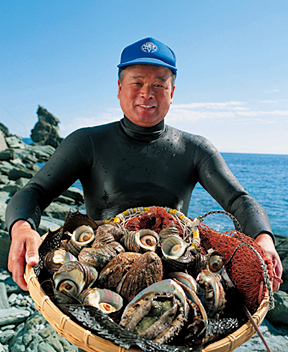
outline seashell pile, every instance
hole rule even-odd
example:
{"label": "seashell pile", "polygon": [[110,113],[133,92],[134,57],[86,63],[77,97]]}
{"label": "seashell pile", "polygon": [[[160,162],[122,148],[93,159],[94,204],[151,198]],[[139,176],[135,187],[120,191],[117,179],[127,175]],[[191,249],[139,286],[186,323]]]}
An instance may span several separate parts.
{"label": "seashell pile", "polygon": [[190,347],[208,344],[229,334],[241,326],[246,319],[242,310],[243,300],[227,273],[221,251],[212,248],[206,249],[196,238],[199,234],[196,224],[191,221],[192,226],[183,225],[187,234],[180,233],[172,221],[158,231],[147,228],[132,230],[126,227],[127,221],[122,221],[120,216],[106,223],[96,223],[87,216],[77,212],[68,214],[64,225],[53,232],[48,233],[39,250],[40,262],[34,269],[42,288],[54,303],[59,306],[73,304],[85,307],[95,307],[108,316],[121,327],[141,338],[159,343]]}

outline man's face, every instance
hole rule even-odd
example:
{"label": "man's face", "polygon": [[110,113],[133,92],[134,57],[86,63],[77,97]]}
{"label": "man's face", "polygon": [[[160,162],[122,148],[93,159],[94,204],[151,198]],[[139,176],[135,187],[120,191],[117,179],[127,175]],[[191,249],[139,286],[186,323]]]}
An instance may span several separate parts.
{"label": "man's face", "polygon": [[129,66],[125,70],[124,76],[121,84],[118,80],[118,94],[117,96],[120,101],[121,108],[127,118],[132,122],[140,126],[147,127],[154,126],[164,119],[169,109],[172,102],[175,87],[172,88],[172,71],[166,67],[151,65],[142,65],[138,64]]}

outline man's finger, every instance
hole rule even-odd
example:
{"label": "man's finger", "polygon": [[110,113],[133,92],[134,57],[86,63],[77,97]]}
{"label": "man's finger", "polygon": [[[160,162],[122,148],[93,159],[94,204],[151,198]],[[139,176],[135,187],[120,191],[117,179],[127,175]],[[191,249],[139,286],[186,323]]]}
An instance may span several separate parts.
{"label": "man's finger", "polygon": [[36,236],[29,238],[26,242],[26,256],[25,254],[26,263],[31,266],[35,266],[39,261],[38,249],[40,244],[41,244],[41,241],[38,236]]}

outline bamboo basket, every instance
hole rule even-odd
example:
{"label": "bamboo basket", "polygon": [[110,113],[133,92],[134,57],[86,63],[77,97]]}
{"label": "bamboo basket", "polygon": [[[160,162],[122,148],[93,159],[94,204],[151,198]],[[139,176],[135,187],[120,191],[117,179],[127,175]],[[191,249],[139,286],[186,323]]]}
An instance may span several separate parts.
{"label": "bamboo basket", "polygon": [[[122,347],[120,347],[95,335],[74,322],[66,315],[53,303],[40,286],[40,284],[35,274],[33,267],[26,265],[25,277],[30,294],[36,305],[36,308],[53,327],[57,333],[66,339],[71,343],[88,352],[128,352],[128,350]],[[233,333],[222,339],[207,346],[200,350],[202,352],[230,352],[247,341],[255,334],[255,330],[250,321],[248,321]],[[267,294],[253,317],[255,323],[260,326],[266,315],[269,309],[269,301]],[[141,352],[141,350],[137,348],[130,348],[129,352]]]}

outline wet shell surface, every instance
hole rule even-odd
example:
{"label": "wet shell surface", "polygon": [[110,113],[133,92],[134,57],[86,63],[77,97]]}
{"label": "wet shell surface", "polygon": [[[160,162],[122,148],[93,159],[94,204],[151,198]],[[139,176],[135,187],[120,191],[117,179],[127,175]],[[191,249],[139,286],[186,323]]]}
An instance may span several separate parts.
{"label": "wet shell surface", "polygon": [[77,257],[79,253],[82,248],[90,246],[93,243],[95,236],[93,229],[89,226],[87,225],[84,225],[77,227],[72,234],[71,239],[68,241],[67,246],[67,250]]}
{"label": "wet shell surface", "polygon": [[123,305],[123,301],[122,297],[118,294],[110,290],[104,289],[94,288],[90,288],[85,290],[79,295],[79,299],[82,303],[86,305],[90,305],[98,308],[102,310],[106,314],[114,316],[122,309]]}
{"label": "wet shell surface", "polygon": [[47,253],[43,259],[43,264],[45,269],[51,274],[52,274],[59,270],[62,265],[67,262],[73,261],[77,261],[77,258],[73,255],[65,250],[61,248],[50,251],[50,252]]}
{"label": "wet shell surface", "polygon": [[[82,214],[74,215],[70,213],[68,221],[57,233],[48,234],[49,241],[44,240],[45,246],[39,251],[42,262],[39,267],[40,275],[35,272],[43,289],[53,302],[59,306],[78,305],[79,309],[95,311],[104,312],[118,323],[123,310],[121,326],[142,338],[163,344],[158,348],[165,349],[166,344],[193,346],[209,342],[236,327],[234,320],[227,320],[237,301],[239,307],[243,307],[237,300],[239,296],[235,294],[236,288],[228,291],[226,297],[224,290],[233,286],[226,272],[221,253],[210,247],[193,246],[191,235],[184,237],[189,243],[183,240],[174,222],[167,221],[164,228],[156,217],[150,218],[144,224],[153,225],[158,220],[157,233],[150,228],[133,227],[136,231],[126,231],[127,220],[120,224],[112,222],[105,223],[98,221],[97,223]],[[52,255],[52,249],[64,245],[64,240],[66,248],[70,242],[71,249],[77,251],[77,261],[75,256],[66,263],[59,253],[65,257],[71,256],[61,248],[57,254]],[[54,268],[48,271],[48,258],[51,254]],[[240,309],[231,316],[241,319]]]}
{"label": "wet shell surface", "polygon": [[185,314],[188,314],[188,305],[186,300],[186,296],[181,286],[174,281],[170,279],[166,279],[157,282],[144,289],[135,296],[127,306],[123,313],[124,316],[126,309],[127,309],[133,304],[138,301],[142,298],[147,294],[154,293],[159,292],[157,293],[165,292],[170,293],[176,296],[181,302],[184,308]]}
{"label": "wet shell surface", "polygon": [[162,246],[161,248],[163,256],[167,259],[176,260],[182,256],[185,252],[189,244],[181,239],[180,237],[176,236],[169,236],[162,242]]}
{"label": "wet shell surface", "polygon": [[118,223],[114,222],[109,222],[98,227],[98,228],[96,232],[96,239],[97,239],[101,241],[107,241],[112,236],[114,241],[120,242],[120,241],[123,237],[127,231],[127,230],[120,226]]}
{"label": "wet shell surface", "polygon": [[186,322],[187,321],[189,308],[187,302],[185,294],[181,287],[172,280],[162,280],[148,287],[142,291],[127,305],[121,318],[120,325],[124,327],[128,330],[137,334],[141,337],[152,340],[159,343],[167,343],[177,336]]}
{"label": "wet shell surface", "polygon": [[68,292],[72,295],[76,297],[85,289],[87,288],[95,282],[98,274],[96,270],[90,268],[84,264],[77,261],[72,262],[68,262],[62,265],[58,271],[54,273],[53,278],[54,284],[56,290],[60,291],[64,290]]}
{"label": "wet shell surface", "polygon": [[180,239],[181,237],[179,235],[179,231],[175,225],[174,222],[171,222],[170,224],[159,232],[159,239],[161,243],[167,238],[173,236],[179,236]]}
{"label": "wet shell surface", "polygon": [[175,279],[185,285],[196,293],[198,292],[199,288],[199,286],[197,282],[194,278],[194,277],[184,272],[171,272],[167,274],[167,276],[168,278]]}
{"label": "wet shell surface", "polygon": [[149,251],[156,251],[159,241],[159,237],[157,233],[156,232],[149,229],[140,229],[142,230],[128,232],[124,237],[123,243],[125,247],[128,251],[138,252],[143,253]]}
{"label": "wet shell surface", "polygon": [[151,285],[163,279],[163,270],[162,263],[160,257],[156,253],[152,252],[147,252],[142,254],[140,258],[134,262],[129,270],[121,281],[121,287],[118,283],[117,292],[124,298],[129,302],[142,290],[146,287]]}
{"label": "wet shell surface", "polygon": [[79,261],[89,266],[95,267],[100,272],[102,268],[117,255],[117,252],[108,244],[99,242],[99,243],[92,248],[83,248],[80,252],[78,256]]}
{"label": "wet shell surface", "polygon": [[202,270],[198,277],[198,283],[205,291],[204,297],[200,297],[207,312],[208,318],[215,318],[215,317],[219,318],[219,316],[223,311],[226,302],[225,297],[225,292],[223,287],[221,283],[221,279],[218,275],[213,273],[209,270]]}
{"label": "wet shell surface", "polygon": [[119,254],[110,261],[101,271],[99,275],[98,282],[99,287],[109,288],[107,289],[115,290],[121,281],[123,277],[124,277],[131,267],[133,263],[141,257],[141,253],[128,252]]}

